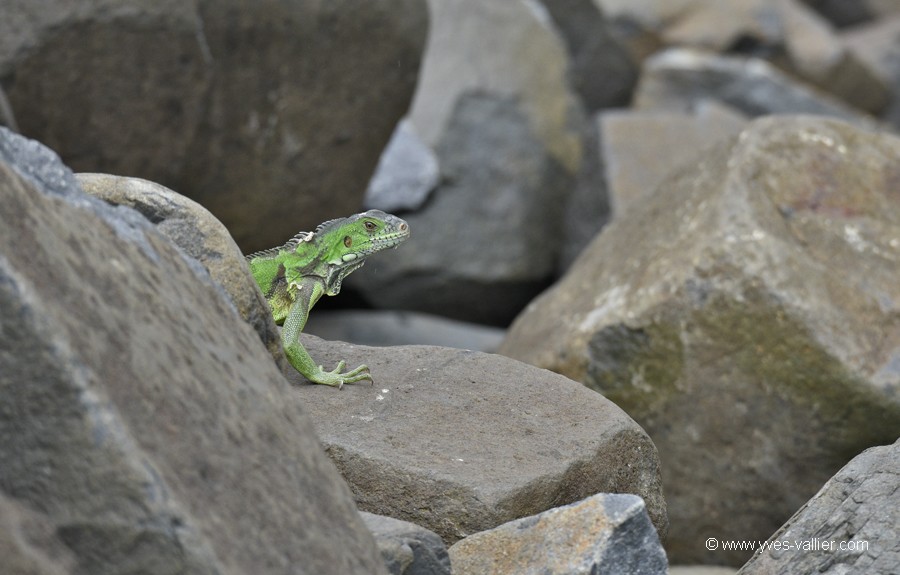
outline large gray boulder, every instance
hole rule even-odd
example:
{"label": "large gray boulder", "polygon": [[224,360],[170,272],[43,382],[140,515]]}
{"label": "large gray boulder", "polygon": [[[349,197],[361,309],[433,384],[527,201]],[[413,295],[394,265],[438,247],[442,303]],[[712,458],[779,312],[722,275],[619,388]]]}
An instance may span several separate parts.
{"label": "large gray boulder", "polygon": [[378,272],[365,278],[350,276],[346,283],[379,307],[447,315],[456,319],[506,325],[554,276],[563,240],[561,233],[565,194],[574,184],[574,176],[563,169],[532,136],[528,118],[516,102],[480,93],[462,97],[436,152],[446,184],[439,186],[421,211],[404,215],[414,233],[402,257],[386,258],[373,264]]}
{"label": "large gray boulder", "polygon": [[516,320],[500,352],[561,373],[599,391],[622,408],[647,430],[659,449],[671,525],[667,546],[673,563],[744,563],[750,552],[706,551],[704,539],[764,540],[852,456],[867,447],[894,440],[900,433],[900,352],[897,328],[900,308],[900,205],[896,200],[900,139],[824,118],[780,117],[754,121],[740,136],[710,151],[699,163],[672,176],[663,190],[608,226],[556,286],[546,292]]}
{"label": "large gray boulder", "polygon": [[758,553],[738,572],[743,575],[787,575],[797,573],[829,573],[887,575],[900,571],[900,441],[893,444],[869,449],[856,457],[827,482],[824,487],[776,532],[767,542],[765,550]]}
{"label": "large gray boulder", "polygon": [[290,368],[283,350],[280,334],[267,304],[251,275],[246,260],[226,228],[204,207],[186,197],[160,185],[143,179],[91,173],[76,174],[76,180],[83,191],[112,205],[123,205],[137,210],[173,243],[202,265],[214,281],[222,287],[235,305],[240,316],[256,330],[262,342],[283,369]]}
{"label": "large gray boulder", "polygon": [[[361,521],[348,488],[323,453],[299,401],[252,328],[239,317],[232,303],[197,262],[187,257],[133,209],[110,206],[81,192],[72,173],[48,149],[0,128],[0,374],[0,523],[21,526],[12,536],[19,560],[39,564],[40,573],[361,573],[386,573],[373,540]],[[36,535],[24,540],[15,533]]]}
{"label": "large gray boulder", "polygon": [[378,262],[379,273],[365,281],[351,275],[347,284],[378,306],[448,315],[455,318],[504,325],[555,276],[565,231],[563,213],[584,160],[583,129],[586,122],[579,99],[569,84],[569,52],[551,17],[539,2],[510,2],[506,0],[463,0],[452,2],[430,1],[432,24],[420,82],[408,117],[422,141],[436,152],[441,180],[422,209],[404,215],[414,232],[405,256]]}
{"label": "large gray boulder", "polygon": [[472,535],[451,546],[450,553],[455,575],[593,575],[599,573],[610,575],[667,575],[667,560],[658,536],[649,518],[643,500],[635,495],[599,494],[578,502],[504,524],[491,530]]}
{"label": "large gray boulder", "polygon": [[343,358],[351,366],[367,363],[375,380],[374,384],[345,385],[341,393],[325,386],[310,385],[297,373],[288,379],[297,385],[298,398],[305,403],[324,447],[350,485],[362,510],[409,521],[437,532],[448,545],[463,537],[599,493],[632,493],[644,498],[651,519],[663,538],[668,524],[655,449],[644,431],[619,408],[596,393],[562,376],[496,355],[427,346],[375,348],[328,342],[306,335],[302,341],[317,362],[330,367]]}
{"label": "large gray boulder", "polygon": [[13,0],[5,2],[0,27],[0,81],[5,87],[21,132],[51,145],[77,171],[134,175],[167,185],[202,203],[227,225],[244,251],[269,248],[325,220],[359,211],[366,184],[397,121],[407,112],[413,94],[428,27],[426,0],[393,0],[361,3],[344,0],[326,2],[209,0],[171,1],[119,0]]}

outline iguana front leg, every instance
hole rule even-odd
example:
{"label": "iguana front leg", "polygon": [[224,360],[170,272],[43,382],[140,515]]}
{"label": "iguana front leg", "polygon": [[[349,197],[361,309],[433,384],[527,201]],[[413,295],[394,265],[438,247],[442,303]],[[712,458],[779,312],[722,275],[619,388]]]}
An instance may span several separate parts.
{"label": "iguana front leg", "polygon": [[342,373],[346,365],[345,361],[341,360],[333,371],[325,371],[321,365],[317,365],[299,341],[299,337],[307,321],[310,309],[324,292],[324,288],[320,282],[304,282],[299,285],[292,286],[296,289],[295,298],[284,321],[282,331],[282,342],[285,353],[291,365],[311,382],[341,388],[344,383],[352,383],[365,380],[373,381],[366,364],[349,371]]}

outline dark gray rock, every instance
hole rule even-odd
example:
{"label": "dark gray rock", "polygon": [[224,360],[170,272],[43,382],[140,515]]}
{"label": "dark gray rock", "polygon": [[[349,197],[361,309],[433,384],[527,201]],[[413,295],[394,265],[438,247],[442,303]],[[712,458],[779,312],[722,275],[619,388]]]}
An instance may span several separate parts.
{"label": "dark gray rock", "polygon": [[872,10],[868,5],[867,0],[861,0],[853,2],[847,2],[844,0],[803,0],[803,2],[820,13],[835,25],[841,27],[845,27],[862,24],[873,19],[874,14]]}
{"label": "dark gray rock", "polygon": [[[133,209],[112,207],[79,191],[72,173],[37,145],[0,129],[0,363],[0,511],[6,524],[39,523],[37,532],[27,527],[12,532],[17,559],[32,560],[43,574],[60,570],[78,573],[384,573],[384,565],[344,483],[324,454],[296,397],[254,332],[200,265],[184,255]],[[56,555],[61,543],[68,552]]]}
{"label": "dark gray rock", "polygon": [[447,315],[457,319],[504,325],[557,274],[565,227],[562,215],[584,161],[583,128],[587,122],[578,97],[569,84],[570,61],[565,42],[546,9],[540,2],[509,2],[505,0],[462,0],[454,2],[429,1],[432,23],[420,80],[409,117],[423,141],[437,153],[442,182],[419,212],[404,215],[415,231],[405,257],[378,262],[378,272],[363,281],[355,274],[347,282],[374,305]]}
{"label": "dark gray rock", "polygon": [[280,335],[264,298],[250,274],[246,261],[228,231],[210,212],[192,200],[158,184],[137,178],[130,178],[101,174],[76,174],[76,181],[83,191],[112,205],[128,206],[138,211],[186,254],[199,262],[216,282],[220,284],[236,307],[238,312],[257,332],[261,340],[284,371],[290,368],[283,351]]}
{"label": "dark gray rock", "polygon": [[570,57],[569,72],[571,85],[580,98],[588,114],[604,108],[623,106],[628,104],[638,76],[638,67],[628,52],[614,35],[597,4],[592,0],[541,0],[560,32],[566,44]]}
{"label": "dark gray rock", "polygon": [[450,553],[455,575],[511,574],[520,575],[593,575],[599,573],[614,575],[667,575],[667,559],[656,531],[648,516],[643,500],[635,495],[598,494],[579,502],[507,523],[491,530],[472,535],[451,546]]}
{"label": "dark gray rock", "polygon": [[864,131],[842,122],[816,117],[776,117],[754,121],[740,136],[710,151],[696,165],[674,174],[663,190],[609,224],[560,282],[534,302],[514,323],[500,352],[585,383],[619,405],[649,432],[659,449],[671,525],[667,546],[672,562],[744,564],[750,552],[706,551],[704,539],[765,540],[856,452],[900,437],[900,350],[897,327],[900,316],[900,207],[895,198],[900,177],[900,138]]}
{"label": "dark gray rock", "polygon": [[347,385],[341,390],[306,383],[299,373],[288,379],[296,384],[298,399],[304,402],[326,450],[352,488],[361,509],[415,523],[438,533],[448,545],[469,535],[599,493],[634,493],[644,498],[654,525],[664,537],[667,521],[654,446],[644,432],[624,412],[598,394],[566,378],[501,356],[427,346],[373,348],[330,342],[303,335],[303,343],[317,362],[330,367],[342,359],[350,366],[368,364],[376,383]]}
{"label": "dark gray rock", "polygon": [[376,170],[366,192],[365,203],[367,209],[379,209],[389,213],[420,209],[440,180],[440,173],[437,158],[431,148],[420,139],[413,124],[405,118],[398,124],[388,145],[382,155]]}
{"label": "dark gray rock", "polygon": [[585,157],[580,170],[577,176],[573,192],[565,207],[563,231],[563,244],[558,267],[558,276],[565,271],[608,221],[611,215],[609,196],[606,178],[606,168],[601,151],[600,135],[596,120],[587,123],[584,128]]}
{"label": "dark gray rock", "polygon": [[900,572],[900,464],[900,441],[891,445],[868,449],[848,463],[808,502],[768,540],[769,549],[757,554],[738,572],[743,575],[767,574],[780,575],[799,573],[829,573],[887,575]]}
{"label": "dark gray rock", "polygon": [[785,32],[784,47],[789,63],[789,70],[805,81],[853,106],[870,114],[878,114],[885,108],[889,99],[888,86],[876,73],[873,68],[846,47],[830,23],[797,0],[781,0],[779,6]]}
{"label": "dark gray rock", "polygon": [[581,130],[583,117],[578,98],[568,83],[569,58],[565,43],[545,8],[539,1],[511,2],[504,0],[457,0],[453,2],[429,0],[431,23],[425,57],[410,116],[423,140],[434,149],[438,147],[451,118],[460,107],[460,99],[476,92],[500,100],[516,101],[533,132],[532,138],[536,139],[553,159],[571,173],[576,173],[582,160]]}
{"label": "dark gray rock", "polygon": [[440,537],[435,533],[412,523],[374,514],[362,512],[362,516],[367,528],[372,532],[390,574],[395,575],[451,575],[451,566],[447,549]]}
{"label": "dark gray rock", "polygon": [[561,227],[565,198],[575,179],[547,153],[546,146],[534,138],[529,118],[514,99],[504,99],[476,92],[462,97],[436,151],[445,181],[422,210],[405,216],[413,232],[403,256],[371,262],[377,271],[364,277],[354,273],[346,282],[378,307],[410,310],[443,315],[462,320],[501,325],[508,323],[554,276],[562,243]]}
{"label": "dark gray rock", "polygon": [[505,330],[484,325],[457,321],[438,316],[401,311],[359,310],[337,310],[317,309],[310,316],[304,332],[328,340],[336,340],[369,346],[430,345],[488,352],[493,352],[498,348],[505,334]]}
{"label": "dark gray rock", "polygon": [[38,3],[27,0],[6,1],[0,25],[0,76],[22,133],[48,143],[77,171],[135,175],[176,189],[207,207],[230,229],[240,246],[248,252],[281,244],[296,233],[328,219],[359,211],[366,184],[398,120],[407,112],[414,91],[428,28],[426,0],[396,0],[361,4],[347,0],[315,3],[298,0],[245,3],[240,1],[54,0]]}
{"label": "dark gray rock", "polygon": [[863,127],[876,128],[875,120],[828,95],[792,79],[762,59],[720,55],[687,49],[669,49],[654,56],[645,62],[634,100],[634,106],[639,109],[660,109],[686,112],[692,110],[698,102],[705,100],[717,100],[751,117],[774,114],[808,114],[829,116],[852,122]]}
{"label": "dark gray rock", "polygon": [[849,30],[842,34],[841,39],[853,53],[872,67],[890,88],[890,101],[882,116],[896,130],[900,131],[900,14],[892,18],[877,21],[869,25],[857,27]]}

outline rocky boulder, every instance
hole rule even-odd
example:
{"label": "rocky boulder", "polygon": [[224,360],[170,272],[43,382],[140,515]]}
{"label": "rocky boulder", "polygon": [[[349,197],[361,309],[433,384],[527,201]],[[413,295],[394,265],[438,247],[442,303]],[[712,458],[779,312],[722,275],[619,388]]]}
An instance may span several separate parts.
{"label": "rocky boulder", "polygon": [[407,112],[414,91],[428,28],[426,0],[397,0],[361,4],[344,0],[316,4],[299,0],[246,3],[238,1],[54,0],[36,3],[29,0],[6,1],[0,25],[0,76],[22,133],[46,142],[77,170],[139,176],[174,188],[203,204],[228,226],[245,252],[271,247],[325,220],[359,211],[365,186],[398,120]]}
{"label": "rocky boulder", "polygon": [[126,206],[138,211],[155,226],[157,230],[204,267],[214,281],[222,287],[236,307],[238,312],[257,332],[262,342],[284,370],[290,367],[283,352],[280,334],[267,304],[252,277],[245,259],[226,228],[204,207],[188,198],[158,184],[143,179],[122,177],[105,174],[76,174],[76,180],[83,191],[112,205]]}
{"label": "rocky boulder", "polygon": [[856,457],[827,482],[823,488],[768,540],[765,550],[756,554],[738,573],[746,575],[842,572],[881,575],[896,573],[900,564],[900,473],[900,440],[893,445],[871,448]]}
{"label": "rocky boulder", "polygon": [[363,281],[352,275],[347,284],[377,306],[448,315],[456,319],[506,325],[528,301],[548,285],[556,273],[564,236],[563,214],[583,161],[583,130],[585,119],[578,97],[569,85],[569,55],[565,43],[540,2],[509,2],[505,0],[467,0],[448,2],[430,1],[432,26],[420,81],[409,117],[421,140],[435,151],[440,171],[440,183],[420,210],[403,215],[414,231],[405,256],[378,262],[378,274]]}
{"label": "rocky boulder", "polygon": [[345,284],[360,292],[378,307],[442,314],[460,320],[505,325],[552,280],[563,241],[560,233],[566,193],[574,183],[574,177],[563,169],[531,135],[528,118],[516,102],[482,94],[463,96],[436,152],[446,184],[439,186],[422,210],[404,215],[414,233],[403,256],[371,263],[378,271],[365,279],[352,275]]}
{"label": "rocky boulder", "polygon": [[890,87],[890,101],[883,115],[884,119],[896,130],[900,132],[900,13],[891,18],[877,21],[865,26],[856,27],[842,34],[842,40],[852,52],[872,67],[883,81]]}
{"label": "rocky boulder", "polygon": [[500,352],[579,380],[616,403],[646,429],[658,446],[672,528],[668,541],[670,561],[684,563],[744,563],[748,553],[705,550],[705,538],[764,540],[852,456],[869,446],[892,441],[900,434],[900,204],[897,193],[900,176],[900,139],[862,130],[841,122],[811,117],[782,117],[757,120],[737,138],[710,151],[696,166],[675,173],[660,192],[608,226],[557,285],[540,297],[515,322]]}
{"label": "rocky boulder", "polygon": [[255,331],[239,317],[234,306],[199,264],[187,257],[133,209],[111,206],[82,193],[73,175],[54,154],[36,142],[0,130],[0,362],[0,524],[19,526],[0,538],[0,546],[13,542],[13,558],[42,572],[113,573],[385,573],[380,556],[355,507],[350,491],[323,453],[308,418]]}
{"label": "rocky boulder", "polygon": [[579,502],[504,524],[494,529],[469,536],[451,547],[450,553],[455,575],[590,575],[601,573],[612,575],[666,575],[668,571],[665,553],[641,498],[633,495],[598,494]]}
{"label": "rocky boulder", "polygon": [[562,376],[500,356],[439,347],[417,346],[382,348],[355,346],[304,336],[303,343],[317,362],[330,367],[343,358],[351,366],[367,363],[375,380],[373,387],[367,384],[345,385],[342,390],[309,384],[297,373],[288,379],[297,385],[298,400],[304,403],[327,452],[351,486],[361,510],[409,521],[437,532],[448,545],[474,533],[600,493],[631,493],[643,497],[653,523],[664,538],[667,522],[655,448],[643,430],[609,400]]}
{"label": "rocky boulder", "polygon": [[447,549],[440,537],[433,532],[414,524],[384,516],[363,512],[361,515],[368,529],[372,532],[390,574],[395,575],[451,575],[450,560]]}

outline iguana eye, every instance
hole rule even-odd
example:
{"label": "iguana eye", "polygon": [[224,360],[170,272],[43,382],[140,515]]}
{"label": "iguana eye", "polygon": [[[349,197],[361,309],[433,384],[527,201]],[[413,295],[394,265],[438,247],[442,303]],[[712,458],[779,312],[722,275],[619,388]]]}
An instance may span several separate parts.
{"label": "iguana eye", "polygon": [[352,246],[353,241],[351,237],[349,236],[345,236],[343,240],[344,245],[348,248]]}
{"label": "iguana eye", "polygon": [[375,231],[376,227],[377,227],[375,223],[371,221],[365,221],[364,225],[367,231]]}

